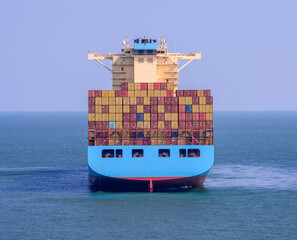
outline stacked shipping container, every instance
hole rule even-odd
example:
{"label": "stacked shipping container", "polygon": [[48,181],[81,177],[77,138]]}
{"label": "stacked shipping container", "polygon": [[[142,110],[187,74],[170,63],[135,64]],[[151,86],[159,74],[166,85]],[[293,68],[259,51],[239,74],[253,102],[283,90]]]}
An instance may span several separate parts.
{"label": "stacked shipping container", "polygon": [[209,90],[179,90],[173,91],[174,87],[173,83],[122,83],[121,90],[101,90],[89,91],[89,146],[112,145],[213,145],[213,99]]}

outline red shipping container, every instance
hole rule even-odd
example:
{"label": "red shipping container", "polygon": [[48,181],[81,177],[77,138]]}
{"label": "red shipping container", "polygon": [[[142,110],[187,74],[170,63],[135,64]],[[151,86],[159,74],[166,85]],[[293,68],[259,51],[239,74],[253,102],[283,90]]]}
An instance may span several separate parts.
{"label": "red shipping container", "polygon": [[194,105],[198,105],[199,103],[199,97],[192,97],[192,104]]}
{"label": "red shipping container", "polygon": [[165,138],[164,143],[164,145],[172,145],[172,141],[171,137],[169,138]]}
{"label": "red shipping container", "polygon": [[197,90],[190,90],[191,92],[191,96],[193,97],[197,97]]}
{"label": "red shipping container", "polygon": [[160,90],[161,84],[159,83],[154,83],[154,90]]}
{"label": "red shipping container", "polygon": [[193,129],[194,129],[198,130],[199,128],[199,122],[197,121],[193,121]]}
{"label": "red shipping container", "polygon": [[142,97],[137,97],[136,99],[137,105],[143,105],[144,103],[144,98]]}
{"label": "red shipping container", "polygon": [[165,98],[163,97],[158,97],[158,105],[164,105],[165,103]]}
{"label": "red shipping container", "polygon": [[206,122],[204,121],[199,121],[199,129],[206,129]]}
{"label": "red shipping container", "polygon": [[102,90],[96,90],[95,93],[95,97],[102,97]]}
{"label": "red shipping container", "polygon": [[158,121],[165,121],[165,114],[163,113],[158,113]]}
{"label": "red shipping container", "polygon": [[184,114],[186,115],[186,121],[192,121],[193,119],[192,113],[188,113]]}
{"label": "red shipping container", "polygon": [[167,83],[160,83],[160,90],[167,90]]}
{"label": "red shipping container", "polygon": [[179,113],[179,121],[185,121],[186,119],[186,114],[184,113]]}
{"label": "red shipping container", "polygon": [[157,123],[158,119],[158,114],[156,113],[151,113],[151,117],[150,115],[152,123],[154,121],[156,121]]}
{"label": "red shipping container", "polygon": [[115,90],[115,96],[117,97],[121,97],[122,95],[122,91],[120,90]]}
{"label": "red shipping container", "polygon": [[123,113],[123,121],[129,122],[130,120],[129,121],[130,117],[130,114],[128,113]]}
{"label": "red shipping container", "polygon": [[171,121],[165,121],[165,129],[171,129]]}
{"label": "red shipping container", "polygon": [[186,129],[192,129],[193,125],[193,122],[189,121],[186,121]]}
{"label": "red shipping container", "polygon": [[[179,129],[185,129],[186,127],[186,122],[184,121],[179,121]],[[179,135],[180,137],[180,134]]]}
{"label": "red shipping container", "polygon": [[89,102],[88,100],[89,104],[90,105],[95,105],[95,97],[89,97]]}
{"label": "red shipping container", "polygon": [[205,90],[204,89],[203,94],[205,97],[210,96],[211,96],[211,91],[209,90]]}
{"label": "red shipping container", "polygon": [[158,113],[158,106],[156,105],[152,105],[151,108],[151,113]]}
{"label": "red shipping container", "polygon": [[129,129],[130,125],[130,123],[126,121],[124,121],[123,124],[123,129]]}
{"label": "red shipping container", "polygon": [[[102,129],[109,129],[109,122],[107,121],[102,121],[101,124]],[[106,135],[106,137],[107,137],[107,136]]]}
{"label": "red shipping container", "polygon": [[151,97],[150,100],[151,105],[158,105],[158,98],[156,97]]}
{"label": "red shipping container", "polygon": [[121,83],[121,90],[128,91],[128,83]]}
{"label": "red shipping container", "polygon": [[178,97],[172,97],[172,105],[178,105],[179,103]]}
{"label": "red shipping container", "polygon": [[211,121],[206,121],[206,128],[208,129],[212,129],[213,127],[213,122]]}
{"label": "red shipping container", "polygon": [[171,113],[172,110],[172,106],[170,105],[165,105],[164,109],[165,113]]}
{"label": "red shipping container", "polygon": [[199,121],[199,113],[193,113],[193,121]]}
{"label": "red shipping container", "polygon": [[213,97],[211,96],[207,96],[206,99],[206,104],[213,104]]}
{"label": "red shipping container", "polygon": [[183,90],[176,90],[176,97],[179,97],[184,96]]}
{"label": "red shipping container", "polygon": [[130,113],[129,116],[129,121],[132,122],[136,122],[137,120],[137,114],[135,113]]}
{"label": "red shipping container", "polygon": [[141,90],[148,90],[148,84],[146,83],[141,83]]}
{"label": "red shipping container", "polygon": [[172,98],[170,97],[165,97],[164,99],[165,105],[171,105],[172,103]]}
{"label": "red shipping container", "polygon": [[93,90],[89,90],[88,92],[88,96],[91,97],[95,97],[95,91]]}
{"label": "red shipping container", "polygon": [[179,106],[177,105],[173,105],[171,106],[172,112],[173,113],[178,113],[179,109]]}
{"label": "red shipping container", "polygon": [[179,112],[181,113],[185,113],[185,105],[179,105]]}
{"label": "red shipping container", "polygon": [[107,105],[102,105],[101,109],[102,107],[102,113],[109,113],[109,106]]}
{"label": "red shipping container", "polygon": [[199,121],[206,121],[206,113],[199,113]]}
{"label": "red shipping container", "polygon": [[143,145],[143,139],[137,139],[136,141],[136,145]]}
{"label": "red shipping container", "polygon": [[144,138],[143,141],[143,145],[150,145],[151,143],[150,142],[150,138]]}
{"label": "red shipping container", "polygon": [[88,128],[91,129],[95,129],[96,123],[95,121],[89,121],[88,124]]}
{"label": "red shipping container", "polygon": [[[165,130],[164,133],[164,137],[167,138],[171,138],[171,133],[172,135],[171,130],[172,129],[168,130]],[[165,125],[166,127],[166,122]],[[170,124],[171,124],[171,123],[170,122]]]}
{"label": "red shipping container", "polygon": [[95,106],[93,105],[89,105],[88,109],[89,113],[95,113]]}
{"label": "red shipping container", "polygon": [[156,121],[151,121],[150,125],[151,129],[157,129],[158,127],[158,122]]}
{"label": "red shipping container", "polygon": [[130,129],[136,129],[137,127],[137,122],[136,121],[134,122],[130,122]]}
{"label": "red shipping container", "polygon": [[96,124],[96,129],[98,130],[102,129],[102,122],[101,121],[97,121]]}
{"label": "red shipping container", "polygon": [[128,97],[128,90],[122,90],[121,92],[121,96],[124,97]]}
{"label": "red shipping container", "polygon": [[173,97],[174,95],[174,91],[172,90],[167,90],[167,96],[169,97]]}
{"label": "red shipping container", "polygon": [[137,105],[130,105],[130,113],[137,113]]}
{"label": "red shipping container", "polygon": [[191,95],[191,90],[184,90],[184,96],[190,97]]}
{"label": "red shipping container", "polygon": [[144,113],[150,113],[150,110],[151,106],[149,105],[144,105],[143,109]]}

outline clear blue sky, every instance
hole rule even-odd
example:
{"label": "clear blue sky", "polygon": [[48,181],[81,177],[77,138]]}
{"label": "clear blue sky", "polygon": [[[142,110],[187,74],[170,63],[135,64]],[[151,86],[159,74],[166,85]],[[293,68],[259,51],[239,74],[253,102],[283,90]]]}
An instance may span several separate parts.
{"label": "clear blue sky", "polygon": [[0,111],[74,111],[87,110],[87,89],[111,89],[111,74],[95,62],[87,60],[88,49],[93,49],[100,53],[120,52],[121,42],[127,34],[132,38],[145,35],[154,38],[165,37],[168,43],[169,51],[187,53],[194,49],[202,49],[202,60],[193,62],[180,73],[180,89],[211,89],[214,96],[215,110],[297,110],[297,1],[275,1],[271,0],[227,1],[135,1],[62,1],[0,0],[0,7]]}

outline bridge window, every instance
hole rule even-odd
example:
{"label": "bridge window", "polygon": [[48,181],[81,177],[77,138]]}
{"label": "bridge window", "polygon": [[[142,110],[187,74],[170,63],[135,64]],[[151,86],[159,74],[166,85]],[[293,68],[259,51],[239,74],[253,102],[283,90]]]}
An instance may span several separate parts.
{"label": "bridge window", "polygon": [[143,157],[143,149],[133,149],[132,152],[132,157]]}
{"label": "bridge window", "polygon": [[159,149],[159,157],[170,157],[170,150],[168,149]]}
{"label": "bridge window", "polygon": [[147,62],[149,63],[153,63],[153,58],[147,58]]}
{"label": "bridge window", "polygon": [[116,152],[116,158],[122,158],[123,154],[122,155],[122,150],[121,149],[117,149]]}
{"label": "bridge window", "polygon": [[114,150],[108,149],[104,149],[106,150],[102,150],[102,158],[114,158]]}
{"label": "bridge window", "polygon": [[186,157],[186,149],[180,149],[179,152],[179,156],[182,157]]}
{"label": "bridge window", "polygon": [[198,149],[188,149],[188,157],[200,157],[200,150]]}
{"label": "bridge window", "polygon": [[138,63],[144,63],[144,58],[138,58]]}

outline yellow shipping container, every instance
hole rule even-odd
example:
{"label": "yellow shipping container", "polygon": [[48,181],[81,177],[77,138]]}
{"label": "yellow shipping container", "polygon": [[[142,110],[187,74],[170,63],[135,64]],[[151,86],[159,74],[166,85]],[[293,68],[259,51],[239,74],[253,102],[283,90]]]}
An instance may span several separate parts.
{"label": "yellow shipping container", "polygon": [[102,98],[100,97],[95,97],[95,105],[97,105],[95,106],[102,105]]}
{"label": "yellow shipping container", "polygon": [[192,108],[192,112],[195,113],[199,113],[199,105],[193,105]]}
{"label": "yellow shipping container", "polygon": [[206,111],[206,105],[199,105],[199,112],[201,113],[205,113]]}
{"label": "yellow shipping container", "polygon": [[151,145],[158,145],[158,139],[151,139]]}
{"label": "yellow shipping container", "polygon": [[200,98],[199,96],[199,104],[206,104],[206,97],[201,96]]}
{"label": "yellow shipping container", "polygon": [[144,105],[150,105],[150,97],[144,97]]}
{"label": "yellow shipping container", "polygon": [[122,114],[120,113],[116,113],[116,120],[117,122],[121,122],[122,120]]}
{"label": "yellow shipping container", "polygon": [[158,138],[164,138],[164,132],[159,131],[158,134]]}
{"label": "yellow shipping container", "polygon": [[148,83],[148,90],[152,90],[150,91],[154,90],[154,83]]}
{"label": "yellow shipping container", "polygon": [[122,101],[123,103],[123,105],[129,105],[130,104],[129,101],[129,97],[123,97]]}
{"label": "yellow shipping container", "polygon": [[158,121],[158,129],[164,129],[165,125],[164,121]]}
{"label": "yellow shipping container", "polygon": [[141,97],[141,91],[139,90],[140,91],[135,91],[135,97]]}
{"label": "yellow shipping container", "polygon": [[179,97],[179,105],[186,105],[186,97]]}
{"label": "yellow shipping container", "polygon": [[108,97],[109,95],[109,94],[108,90],[102,90],[102,97]]}
{"label": "yellow shipping container", "polygon": [[109,105],[109,113],[116,113],[116,107],[113,105]]}
{"label": "yellow shipping container", "polygon": [[109,118],[109,114],[107,113],[102,113],[101,116],[101,121],[110,121],[108,120]]}
{"label": "yellow shipping container", "polygon": [[174,90],[174,83],[167,83],[167,90]]}
{"label": "yellow shipping container", "polygon": [[136,105],[137,101],[136,102],[136,97],[130,97],[129,103],[131,104],[129,105]]}
{"label": "yellow shipping container", "polygon": [[144,121],[150,121],[150,113],[144,113]]}
{"label": "yellow shipping container", "polygon": [[213,119],[213,114],[211,113],[206,113],[206,121],[212,121]]}
{"label": "yellow shipping container", "polygon": [[178,121],[178,113],[172,113],[172,121]]}
{"label": "yellow shipping container", "polygon": [[135,84],[133,83],[128,83],[128,91],[134,91],[135,89]]}
{"label": "yellow shipping container", "polygon": [[143,105],[137,105],[137,113],[143,113]]}
{"label": "yellow shipping container", "polygon": [[115,90],[109,90],[109,97],[115,97]]}
{"label": "yellow shipping container", "polygon": [[88,116],[88,121],[96,121],[96,118],[95,113],[89,113]]}
{"label": "yellow shipping container", "polygon": [[142,121],[138,121],[137,124],[137,128],[144,128],[144,123]]}
{"label": "yellow shipping container", "polygon": [[102,114],[98,114],[100,113],[94,115],[96,115],[96,121],[101,121],[101,118]]}
{"label": "yellow shipping container", "polygon": [[197,90],[197,96],[200,96],[198,97],[203,96],[203,90]]}
{"label": "yellow shipping container", "polygon": [[154,97],[154,91],[152,90],[148,90],[148,97]]}
{"label": "yellow shipping container", "polygon": [[186,97],[186,105],[192,105],[192,97]]}
{"label": "yellow shipping container", "polygon": [[164,113],[164,105],[158,105],[158,113]]}
{"label": "yellow shipping container", "polygon": [[144,128],[145,128],[149,129],[150,127],[150,122],[149,121],[145,121],[144,124]]}
{"label": "yellow shipping container", "polygon": [[95,113],[102,113],[102,106],[101,105],[99,106],[95,106]]}
{"label": "yellow shipping container", "polygon": [[128,97],[134,97],[135,95],[135,91],[128,91]]}
{"label": "yellow shipping container", "polygon": [[116,127],[117,129],[121,129],[122,127],[122,122],[121,121],[117,121],[116,123]]}
{"label": "yellow shipping container", "polygon": [[172,113],[165,113],[165,121],[171,121],[172,119]]}
{"label": "yellow shipping container", "polygon": [[213,105],[206,105],[206,112],[212,113],[213,111]]}
{"label": "yellow shipping container", "polygon": [[109,145],[112,146],[116,145],[116,139],[110,138],[109,141]]}
{"label": "yellow shipping container", "polygon": [[121,113],[122,115],[122,105],[116,105],[116,113]]}
{"label": "yellow shipping container", "polygon": [[112,113],[108,114],[108,121],[116,121],[116,114],[115,113]]}
{"label": "yellow shipping container", "polygon": [[123,101],[122,102],[122,97],[116,97],[116,105],[122,105]]}
{"label": "yellow shipping container", "polygon": [[164,140],[162,139],[158,139],[158,145],[164,145]]}
{"label": "yellow shipping container", "polygon": [[174,129],[178,129],[178,121],[172,121],[171,124],[171,128]]}
{"label": "yellow shipping container", "polygon": [[147,90],[141,90],[141,97],[147,97]]}
{"label": "yellow shipping container", "polygon": [[141,84],[139,83],[135,83],[134,87],[135,85],[134,89],[135,87],[135,91],[140,91],[141,89]]}
{"label": "yellow shipping container", "polygon": [[128,105],[124,105],[123,108],[123,113],[130,113],[130,106]]}
{"label": "yellow shipping container", "polygon": [[161,90],[160,93],[161,97],[167,97],[167,91],[165,90]]}
{"label": "yellow shipping container", "polygon": [[109,97],[109,101],[108,99],[109,105],[115,105],[116,104],[116,100],[115,97]]}
{"label": "yellow shipping container", "polygon": [[109,98],[107,97],[102,97],[102,105],[108,105],[109,103]]}
{"label": "yellow shipping container", "polygon": [[154,97],[161,97],[161,90],[154,90]]}

